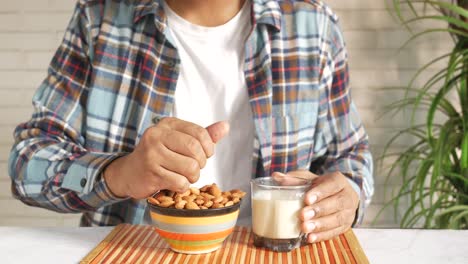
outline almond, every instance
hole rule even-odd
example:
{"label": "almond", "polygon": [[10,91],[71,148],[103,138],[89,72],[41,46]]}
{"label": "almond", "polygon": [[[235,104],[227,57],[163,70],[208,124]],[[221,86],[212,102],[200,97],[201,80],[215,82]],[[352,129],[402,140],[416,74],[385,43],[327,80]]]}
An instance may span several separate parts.
{"label": "almond", "polygon": [[214,205],[210,208],[223,208],[224,206],[222,204],[217,203],[213,204]]}
{"label": "almond", "polygon": [[204,198],[211,199],[209,200],[216,198],[210,194],[203,192],[201,193],[200,194],[200,195],[206,197]]}
{"label": "almond", "polygon": [[149,197],[148,200],[148,202],[154,205],[159,205],[160,203],[157,199],[153,197]]}
{"label": "almond", "polygon": [[178,209],[184,209],[184,208],[187,203],[187,201],[183,200],[181,200],[181,201],[175,204],[175,208]]}
{"label": "almond", "polygon": [[191,194],[200,195],[200,190],[198,188],[192,187],[188,190],[190,190]]}
{"label": "almond", "polygon": [[222,192],[221,191],[216,184],[213,184],[209,190],[209,193],[214,196],[217,197],[222,195]]}
{"label": "almond", "polygon": [[212,185],[206,185],[201,188],[200,189],[201,192],[206,192],[210,189]]}
{"label": "almond", "polygon": [[187,202],[187,204],[185,206],[186,209],[195,210],[199,210],[200,208],[195,202],[191,201],[189,202]]}
{"label": "almond", "polygon": [[234,194],[233,192],[231,196],[234,198],[237,197],[239,198],[242,198],[247,194],[244,192],[235,192]]}
{"label": "almond", "polygon": [[196,198],[195,203],[200,206],[201,205],[203,205],[205,201],[202,199],[197,199]]}
{"label": "almond", "polygon": [[214,203],[212,202],[214,201],[208,200],[210,201],[205,201],[204,206],[206,206],[208,208],[212,207]]}
{"label": "almond", "polygon": [[217,197],[212,201],[215,203],[221,203],[222,202],[224,198],[221,196]]}
{"label": "almond", "polygon": [[156,199],[162,203],[163,202],[169,201],[173,201],[173,198],[168,196],[160,196]]}
{"label": "almond", "polygon": [[182,196],[180,197],[189,196],[191,193],[190,189],[178,195]]}
{"label": "almond", "polygon": [[168,207],[172,206],[172,205],[176,203],[172,200],[171,201],[167,201],[161,202],[159,206],[167,208]]}
{"label": "almond", "polygon": [[191,196],[186,196],[182,197],[182,199],[188,202],[196,200],[195,199],[195,198]]}
{"label": "almond", "polygon": [[239,203],[246,193],[239,189],[233,189],[229,191],[223,191],[214,183],[210,185],[206,185],[201,188],[191,187],[186,191],[182,193],[178,193],[168,190],[162,190],[153,196],[147,199],[149,203],[163,207],[167,207],[179,209],[189,209],[194,210],[216,208],[221,208],[233,205]]}

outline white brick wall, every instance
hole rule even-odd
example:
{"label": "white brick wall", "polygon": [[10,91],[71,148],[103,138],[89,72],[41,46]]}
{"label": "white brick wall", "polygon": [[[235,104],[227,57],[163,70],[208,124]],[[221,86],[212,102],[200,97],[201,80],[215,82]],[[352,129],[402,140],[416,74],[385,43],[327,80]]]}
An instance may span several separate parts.
{"label": "white brick wall", "polygon": [[[12,142],[12,132],[16,124],[27,119],[31,113],[30,101],[34,91],[45,76],[47,66],[60,40],[70,17],[75,0],[18,0],[14,1],[3,1],[0,5],[0,225],[49,226],[77,226],[78,216],[57,214],[46,210],[28,207],[11,198],[6,162]],[[340,17],[349,50],[353,96],[370,136],[375,157],[379,155],[386,141],[395,129],[405,126],[406,119],[402,115],[375,120],[382,110],[382,106],[397,97],[398,93],[378,90],[381,88],[401,86],[408,82],[418,68],[437,54],[441,54],[449,49],[451,45],[447,38],[435,35],[413,43],[399,53],[398,48],[410,35],[396,23],[386,10],[385,0],[327,0]],[[383,192],[384,174],[377,168],[375,175],[376,193],[365,220],[366,226],[370,223],[384,202]],[[378,222],[378,226],[393,226],[391,211],[387,212]],[[394,188],[398,188],[398,180],[392,178],[391,183]],[[411,140],[404,140],[394,147],[400,147]],[[418,28],[428,25],[418,24]]]}
{"label": "white brick wall", "polygon": [[29,226],[78,226],[78,215],[65,215],[42,209],[29,207],[11,197],[10,182],[7,170],[7,162],[9,151],[13,142],[12,133],[15,126],[20,122],[27,120],[31,114],[31,99],[35,90],[45,76],[47,67],[68,23],[75,0],[17,0],[15,1],[3,1],[0,5],[0,225]]}

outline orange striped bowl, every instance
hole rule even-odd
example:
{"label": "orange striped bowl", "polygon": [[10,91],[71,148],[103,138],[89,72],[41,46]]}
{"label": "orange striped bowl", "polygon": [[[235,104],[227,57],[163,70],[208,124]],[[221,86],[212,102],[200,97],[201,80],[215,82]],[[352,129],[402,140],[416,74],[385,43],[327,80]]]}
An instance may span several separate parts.
{"label": "orange striped bowl", "polygon": [[164,208],[148,203],[150,210],[152,220],[156,230],[159,234],[169,245],[173,251],[186,254],[201,254],[211,252],[220,248],[223,242],[232,232],[235,226],[239,212],[240,202],[231,206],[222,208],[198,210],[193,210],[169,208]]}

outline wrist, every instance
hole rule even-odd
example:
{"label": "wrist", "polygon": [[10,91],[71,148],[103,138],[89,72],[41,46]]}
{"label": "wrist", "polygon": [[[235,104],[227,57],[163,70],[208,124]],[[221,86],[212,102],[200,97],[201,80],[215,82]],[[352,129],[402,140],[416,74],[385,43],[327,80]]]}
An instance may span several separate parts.
{"label": "wrist", "polygon": [[119,198],[124,198],[128,197],[128,195],[126,191],[125,183],[120,172],[122,172],[123,171],[119,168],[120,164],[125,157],[121,157],[113,161],[105,168],[104,169],[102,173],[102,176],[109,189],[113,195]]}

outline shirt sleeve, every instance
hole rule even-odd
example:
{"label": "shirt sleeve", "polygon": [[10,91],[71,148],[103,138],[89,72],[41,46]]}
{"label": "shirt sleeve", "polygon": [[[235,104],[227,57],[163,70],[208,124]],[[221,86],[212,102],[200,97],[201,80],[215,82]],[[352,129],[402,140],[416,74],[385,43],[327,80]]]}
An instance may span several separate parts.
{"label": "shirt sleeve", "polygon": [[347,53],[341,31],[337,23],[333,23],[330,30],[329,39],[330,51],[328,64],[325,68],[322,79],[325,87],[321,100],[322,104],[320,116],[323,139],[326,142],[327,148],[322,169],[323,173],[339,171],[344,174],[353,188],[358,194],[360,198],[360,207],[356,222],[359,224],[362,220],[365,209],[370,203],[373,192],[373,167],[372,158],[369,148],[368,136],[365,130],[356,108],[352,100],[350,92],[348,62]]}
{"label": "shirt sleeve", "polygon": [[88,84],[91,70],[90,59],[93,42],[91,34],[91,27],[82,4],[79,0],[63,39],[50,64],[47,76],[36,92],[33,98],[34,111],[30,120],[18,126],[14,132],[15,143],[11,151],[9,161],[9,171],[12,181],[12,191],[14,196],[29,205],[41,207],[60,212],[75,212],[92,211],[97,208],[122,200],[112,195],[101,174],[102,170],[113,160],[126,153],[104,153],[85,148],[85,137],[82,133],[86,126],[83,121],[86,115],[83,105],[87,102]]}

